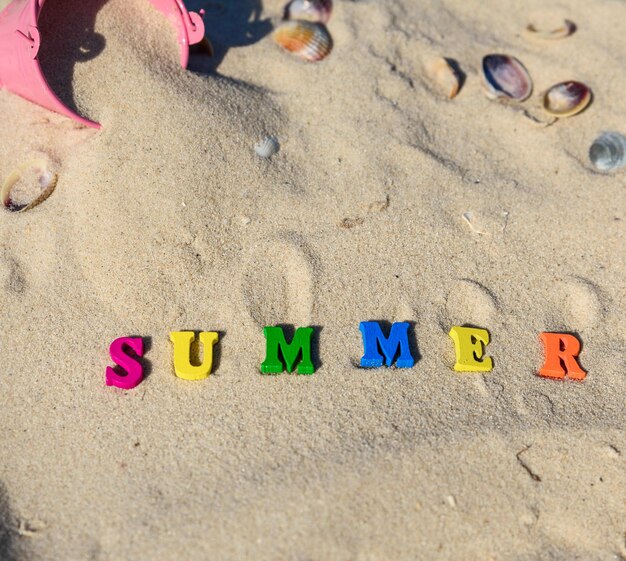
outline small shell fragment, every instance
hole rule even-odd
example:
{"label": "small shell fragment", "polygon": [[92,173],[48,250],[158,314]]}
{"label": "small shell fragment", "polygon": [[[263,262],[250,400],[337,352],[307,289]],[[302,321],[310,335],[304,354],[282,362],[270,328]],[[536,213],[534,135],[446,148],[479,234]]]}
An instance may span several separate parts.
{"label": "small shell fragment", "polygon": [[540,106],[535,107],[520,108],[522,116],[527,119],[536,126],[544,128],[553,125],[558,119],[552,115],[548,115]]}
{"label": "small shell fragment", "polygon": [[0,198],[5,209],[12,212],[22,212],[31,209],[42,202],[51,194],[55,187],[58,179],[57,175],[48,168],[48,162],[42,158],[35,158],[22,164],[12,171],[3,183],[0,192]]}
{"label": "small shell fragment", "polygon": [[626,166],[626,136],[616,132],[608,131],[602,133],[599,137],[595,139],[590,148],[589,153],[590,160],[597,169],[601,171],[611,171]]}
{"label": "small shell fragment", "polygon": [[499,99],[517,101],[522,101],[528,98],[532,92],[533,87],[531,78],[527,70],[519,60],[512,56],[500,54],[492,54],[484,57],[482,63],[484,84],[486,88],[487,96],[493,99]]}
{"label": "small shell fragment", "polygon": [[545,28],[534,23],[528,24],[523,33],[524,37],[531,40],[555,40],[565,38],[573,34],[576,29],[576,25],[572,21],[565,19],[561,24],[555,27]]}
{"label": "small shell fragment", "polygon": [[255,151],[258,156],[265,159],[269,158],[277,153],[280,149],[280,145],[278,141],[275,137],[271,136],[267,136],[255,145]]}
{"label": "small shell fragment", "polygon": [[327,23],[330,18],[332,11],[332,0],[292,0],[285,6],[283,20],[304,20],[314,22]]}
{"label": "small shell fragment", "polygon": [[304,21],[285,21],[274,31],[274,39],[282,48],[292,53],[309,62],[314,62],[322,60],[331,52],[333,45],[332,39],[326,28],[323,24]]}
{"label": "small shell fragment", "polygon": [[590,88],[581,82],[573,81],[567,81],[555,85],[548,89],[543,96],[543,106],[547,113],[559,118],[572,116],[584,110],[590,103],[592,96]]}
{"label": "small shell fragment", "polygon": [[432,81],[435,85],[438,91],[450,99],[454,98],[457,94],[460,88],[461,82],[461,78],[458,73],[446,58],[442,57],[436,57],[426,64],[426,71]]}

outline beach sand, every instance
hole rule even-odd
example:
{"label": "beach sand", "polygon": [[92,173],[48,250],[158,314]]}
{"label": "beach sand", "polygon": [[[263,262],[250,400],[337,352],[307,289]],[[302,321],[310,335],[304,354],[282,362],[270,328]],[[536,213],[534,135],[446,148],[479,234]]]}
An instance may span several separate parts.
{"label": "beach sand", "polygon": [[[617,0],[528,1],[396,0],[337,1],[329,27],[336,46],[326,61],[309,65],[280,50],[267,33],[282,11],[281,1],[188,2],[191,9],[207,8],[207,34],[214,39],[217,58],[192,57],[192,72],[181,69],[174,31],[146,0],[98,0],[73,15],[74,0],[54,0],[44,6],[41,61],[53,89],[82,114],[103,124],[100,131],[87,130],[4,91],[0,92],[0,178],[34,153],[46,156],[60,177],[55,192],[36,209],[0,215],[0,365],[0,557],[4,560],[212,560],[626,560],[626,379],[624,375],[624,171],[600,175],[588,163],[587,148],[602,129],[626,131],[624,3]],[[264,325],[317,326],[315,375],[261,376]],[[419,358],[413,369],[361,369],[360,320],[409,321]],[[481,87],[480,64],[484,54],[504,52],[521,58],[534,79],[535,91],[522,110],[489,100]],[[170,330],[220,331],[213,374],[202,382],[186,382],[173,375]],[[541,331],[572,331],[584,342],[579,362],[589,372],[583,383],[538,378],[543,358]],[[128,335],[147,337],[147,378],[132,392],[104,386],[110,341]],[[592,105],[580,115],[548,125],[535,122],[541,91],[565,79],[581,79],[595,92]],[[455,373],[450,327],[464,323],[489,329],[494,370],[485,374]],[[467,79],[454,100],[441,98],[424,72],[424,61],[436,54],[456,59]],[[563,40],[533,44],[521,36],[531,17],[574,20],[577,32]],[[278,137],[282,150],[268,161],[255,156],[254,145],[267,134]]]}

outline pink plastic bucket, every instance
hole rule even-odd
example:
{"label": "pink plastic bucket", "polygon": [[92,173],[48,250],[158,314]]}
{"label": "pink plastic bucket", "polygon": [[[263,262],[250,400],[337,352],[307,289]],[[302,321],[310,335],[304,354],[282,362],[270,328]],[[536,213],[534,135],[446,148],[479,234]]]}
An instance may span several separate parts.
{"label": "pink plastic bucket", "polygon": [[[50,88],[43,74],[37,57],[41,43],[41,39],[37,24],[40,13],[46,0],[14,0],[0,14],[0,88],[5,88],[29,100],[46,108],[69,117],[87,126],[99,128],[99,124],[83,118],[64,105]],[[177,29],[181,65],[186,69],[189,57],[189,46],[200,42],[204,36],[204,25],[200,14],[188,12],[182,0],[150,0],[157,10],[163,13]]]}

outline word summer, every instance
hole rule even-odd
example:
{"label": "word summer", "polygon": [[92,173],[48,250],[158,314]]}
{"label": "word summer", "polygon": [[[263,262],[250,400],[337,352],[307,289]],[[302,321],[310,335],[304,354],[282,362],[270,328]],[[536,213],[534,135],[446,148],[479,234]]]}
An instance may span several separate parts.
{"label": "word summer", "polygon": [[[282,328],[278,326],[266,326],[263,331],[266,342],[265,358],[260,367],[261,374],[278,374],[286,371],[306,375],[314,374],[315,369],[311,354],[311,344],[314,327],[298,327],[289,342]],[[409,348],[409,322],[394,322],[386,335],[379,321],[360,322],[364,353],[360,361],[361,368],[376,368],[394,365],[398,368],[413,368],[415,361]],[[173,344],[173,359],[175,376],[185,380],[201,380],[207,378],[211,372],[213,363],[213,348],[218,342],[218,332],[200,332],[197,340],[194,331],[170,332],[170,339]],[[582,345],[575,336],[567,333],[552,333],[544,332],[539,335],[544,346],[545,362],[538,372],[539,376],[555,379],[583,380],[587,374],[576,361]],[[123,337],[115,340],[110,346],[110,356],[117,367],[106,367],[106,385],[125,389],[135,388],[143,379],[143,366],[140,360],[144,353],[143,339],[139,337]],[[453,326],[449,333],[455,347],[456,359],[454,370],[461,372],[487,372],[493,369],[492,357],[485,356],[485,347],[489,344],[490,336],[486,329],[462,326]],[[202,345],[203,360],[192,360],[192,347]]]}

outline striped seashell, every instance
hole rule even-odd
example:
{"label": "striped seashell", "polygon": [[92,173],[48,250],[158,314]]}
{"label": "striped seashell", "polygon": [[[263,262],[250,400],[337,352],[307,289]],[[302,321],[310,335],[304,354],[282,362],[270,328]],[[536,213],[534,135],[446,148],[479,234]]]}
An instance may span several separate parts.
{"label": "striped seashell", "polygon": [[319,61],[325,58],[331,52],[333,45],[332,39],[324,24],[305,21],[286,21],[281,23],[274,33],[274,39],[282,48],[298,56],[304,60],[311,62]]}
{"label": "striped seashell", "polygon": [[285,6],[283,20],[304,20],[314,22],[327,23],[330,18],[332,11],[332,0],[292,0]]}
{"label": "striped seashell", "polygon": [[500,99],[514,101],[522,101],[528,98],[532,92],[532,81],[528,72],[519,60],[512,56],[500,54],[492,54],[484,57],[482,63],[484,83],[488,97],[495,99]]}
{"label": "striped seashell", "polygon": [[279,152],[280,148],[280,145],[276,137],[270,136],[266,136],[260,141],[255,145],[255,153],[260,157],[265,159],[269,158]]}
{"label": "striped seashell", "polygon": [[566,81],[553,86],[546,91],[543,97],[543,106],[547,113],[556,117],[561,118],[575,115],[585,109],[591,101],[592,95],[590,88],[581,82],[573,81]]}

